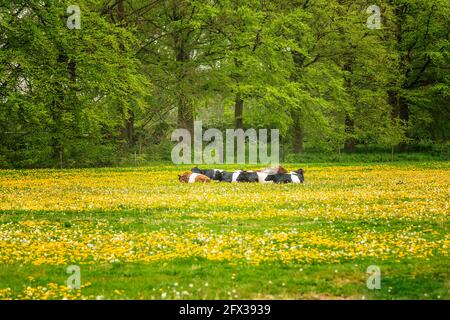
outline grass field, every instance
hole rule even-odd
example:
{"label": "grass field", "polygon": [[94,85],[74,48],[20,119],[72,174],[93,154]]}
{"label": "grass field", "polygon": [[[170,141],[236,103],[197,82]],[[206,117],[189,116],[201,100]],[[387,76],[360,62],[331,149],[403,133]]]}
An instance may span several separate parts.
{"label": "grass field", "polygon": [[[410,163],[383,165],[304,165],[306,183],[302,185],[274,185],[213,183],[207,184],[179,184],[177,174],[189,168],[164,165],[134,168],[64,170],[0,170],[0,299],[313,299],[450,299],[449,252],[449,204],[450,166],[448,162]],[[69,290],[66,284],[68,265],[79,265],[81,272],[81,290]],[[367,269],[372,264],[381,269],[381,289],[370,290],[366,287]],[[286,164],[287,169],[298,169],[298,164]]]}

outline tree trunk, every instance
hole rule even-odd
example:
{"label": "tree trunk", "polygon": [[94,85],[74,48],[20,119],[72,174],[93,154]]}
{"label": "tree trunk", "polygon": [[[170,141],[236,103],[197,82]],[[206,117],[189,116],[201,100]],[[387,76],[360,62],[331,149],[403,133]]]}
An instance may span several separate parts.
{"label": "tree trunk", "polygon": [[304,135],[303,127],[301,123],[301,113],[298,111],[293,111],[292,110],[291,115],[293,122],[292,141],[293,149],[294,153],[299,154],[303,153],[304,149],[303,145]]}
{"label": "tree trunk", "polygon": [[125,132],[128,144],[131,147],[135,145],[135,141],[134,126],[134,112],[131,110],[130,109],[128,119],[126,119],[125,126]]}
{"label": "tree trunk", "polygon": [[[186,76],[186,66],[190,59],[187,40],[187,36],[184,30],[179,30],[173,34],[174,44],[175,58],[178,64],[178,69],[176,70],[178,82],[182,86],[189,81]],[[181,88],[178,93],[178,115],[177,124],[179,128],[187,129],[191,133],[191,137],[193,137],[194,125],[194,108],[191,99],[188,97],[186,92]],[[177,1],[173,1],[172,15],[171,19],[174,21],[178,21],[183,18],[183,14],[177,5]]]}
{"label": "tree trunk", "polygon": [[[235,129],[242,129],[243,127],[243,112],[244,102],[243,100],[240,92],[236,92],[235,97],[235,111],[234,115],[235,125]],[[234,65],[236,69],[236,73],[232,75],[233,80],[239,85],[240,81],[241,83],[242,78],[240,74],[239,69],[242,68],[242,62],[238,58],[234,58]]]}
{"label": "tree trunk", "polygon": [[[124,110],[121,106],[122,113],[123,111],[124,121],[123,126],[121,130],[121,137],[126,140],[128,147],[132,147],[135,145],[134,122],[134,114],[133,110]],[[118,21],[121,25],[125,24],[125,0],[118,0],[117,5],[117,17]],[[125,50],[123,44],[120,45],[121,50]]]}
{"label": "tree trunk", "polygon": [[240,93],[237,93],[235,99],[235,111],[234,115],[235,121],[235,128],[238,129],[242,129],[243,127],[243,112],[244,102],[242,98]]}
{"label": "tree trunk", "polygon": [[60,160],[63,149],[63,145],[61,139],[60,131],[61,121],[61,103],[58,97],[54,97],[51,110],[52,125],[50,130],[51,134],[51,139],[52,157],[54,160],[56,162]]}
{"label": "tree trunk", "polygon": [[409,109],[407,103],[404,98],[400,97],[398,91],[392,91],[392,90],[388,92],[389,98],[389,102],[392,107],[392,116],[393,118],[397,118],[405,122],[405,123],[409,121]]}
{"label": "tree trunk", "polygon": [[345,121],[345,129],[347,136],[347,137],[344,143],[344,150],[348,152],[353,152],[355,149],[356,143],[355,138],[351,136],[354,134],[354,121],[349,114],[346,114]]}
{"label": "tree trunk", "polygon": [[[304,149],[304,129],[302,125],[301,118],[301,110],[291,110],[290,114],[293,121],[292,133],[291,138],[292,136],[292,142],[293,150],[295,154],[299,154],[303,153]],[[301,70],[303,66],[304,60],[304,55],[294,50],[291,52],[294,64],[298,73],[301,74]],[[291,74],[290,79],[291,81],[296,82],[300,81],[298,76],[295,72]]]}
{"label": "tree trunk", "polygon": [[[409,108],[407,103],[404,98],[401,97],[399,90],[392,90],[388,92],[389,102],[392,108],[392,117],[400,120],[405,123],[407,123],[409,119]],[[395,33],[397,45],[398,49],[402,47],[403,37],[403,30],[402,26],[405,19],[405,14],[408,9],[408,5],[399,5],[394,9],[395,21]],[[403,89],[407,86],[408,78],[408,63],[410,63],[410,59],[407,54],[403,54],[400,58],[400,70],[405,73],[406,77],[406,81],[400,85]],[[403,142],[398,145],[398,151],[402,152],[407,150],[407,145]]]}
{"label": "tree trunk", "polygon": [[[355,149],[356,143],[354,135],[354,128],[355,124],[354,119],[350,113],[346,112],[345,117],[345,122],[344,120],[345,127],[346,139],[344,142],[344,150],[347,152],[353,152]],[[347,56],[347,60],[343,67],[343,70],[349,73],[345,80],[345,86],[347,91],[351,96],[352,92],[352,81],[351,76],[353,72],[353,56],[349,53]]]}
{"label": "tree trunk", "polygon": [[[57,164],[58,162],[62,166],[63,153],[64,149],[62,138],[67,136],[62,132],[64,128],[63,122],[63,118],[64,108],[66,102],[65,100],[66,94],[62,85],[58,83],[57,89],[52,101],[52,107],[50,113],[52,119],[52,123],[50,131],[51,133],[51,139],[52,157]],[[67,56],[64,52],[60,52],[57,60],[59,64],[63,65],[67,65],[67,74],[70,79],[74,81],[75,73],[75,64],[70,62]]]}
{"label": "tree trunk", "polygon": [[194,119],[193,108],[191,103],[188,99],[183,96],[180,96],[178,100],[178,115],[177,124],[178,128],[181,128],[186,129],[190,132],[191,136],[192,137],[193,137],[194,129]]}
{"label": "tree trunk", "polygon": [[76,79],[77,75],[76,74],[76,62],[72,60],[69,60],[68,63],[68,69],[69,77],[70,81],[74,84],[76,84]]}

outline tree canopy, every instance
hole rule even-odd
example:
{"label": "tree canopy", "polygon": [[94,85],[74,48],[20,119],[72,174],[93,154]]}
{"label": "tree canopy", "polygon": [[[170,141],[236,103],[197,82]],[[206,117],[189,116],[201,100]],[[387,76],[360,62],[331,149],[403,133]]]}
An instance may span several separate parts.
{"label": "tree canopy", "polygon": [[107,164],[123,154],[135,153],[164,158],[170,155],[170,134],[175,127],[193,130],[194,119],[204,120],[203,127],[228,128],[278,128],[285,151],[300,154],[309,148],[329,152],[352,151],[358,146],[375,145],[383,147],[405,149],[409,145],[422,142],[447,143],[449,138],[450,84],[449,62],[450,2],[443,0],[395,0],[379,2],[380,26],[372,29],[369,24],[374,2],[359,0],[246,0],[78,0],[80,28],[69,28],[67,22],[72,19],[71,0],[0,0],[0,167],[78,166]]}

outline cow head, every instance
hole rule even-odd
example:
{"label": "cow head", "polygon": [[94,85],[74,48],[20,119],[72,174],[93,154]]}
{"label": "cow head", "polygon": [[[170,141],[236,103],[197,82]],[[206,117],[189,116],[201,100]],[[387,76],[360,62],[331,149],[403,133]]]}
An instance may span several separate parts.
{"label": "cow head", "polygon": [[304,180],[304,172],[306,172],[302,169],[297,169],[299,170],[294,171],[299,177],[300,180],[303,184]]}

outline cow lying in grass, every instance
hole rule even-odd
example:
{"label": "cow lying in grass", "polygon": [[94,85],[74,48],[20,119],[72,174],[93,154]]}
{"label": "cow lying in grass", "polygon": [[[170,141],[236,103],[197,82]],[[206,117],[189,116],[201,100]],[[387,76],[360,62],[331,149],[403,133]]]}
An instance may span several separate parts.
{"label": "cow lying in grass", "polygon": [[[300,169],[288,173],[288,171],[280,166],[275,168],[267,168],[256,171],[251,171],[237,170],[232,172],[216,169],[211,169],[203,170],[196,167],[191,170],[193,174],[195,173],[213,180],[225,182],[242,182],[257,183],[255,182],[264,183],[304,183],[304,170]],[[190,178],[191,181],[196,178]]]}
{"label": "cow lying in grass", "polygon": [[249,171],[237,170],[233,172],[222,171],[222,180],[219,181],[228,182],[259,182],[259,173],[254,171]]}
{"label": "cow lying in grass", "polygon": [[237,176],[236,182],[250,182],[250,183],[259,181],[258,177],[258,173],[254,171],[242,171],[238,177]]}
{"label": "cow lying in grass", "polygon": [[201,174],[206,176],[212,180],[221,181],[222,181],[222,174],[224,171],[225,170],[213,169],[202,170],[197,167],[195,167],[191,169],[191,172]]}
{"label": "cow lying in grass", "polygon": [[304,177],[303,173],[304,173],[303,169],[298,169],[300,170],[290,172],[285,174],[281,173],[279,173],[272,175],[268,175],[265,180],[265,182],[269,182],[271,181],[274,183],[303,183],[304,181]]}
{"label": "cow lying in grass", "polygon": [[211,180],[210,178],[205,175],[198,173],[190,172],[186,172],[178,176],[179,180],[179,181],[183,183],[205,182],[210,182]]}
{"label": "cow lying in grass", "polygon": [[227,182],[237,182],[238,177],[240,176],[243,171],[241,170],[237,170],[233,172],[222,171],[222,177],[220,181]]}

